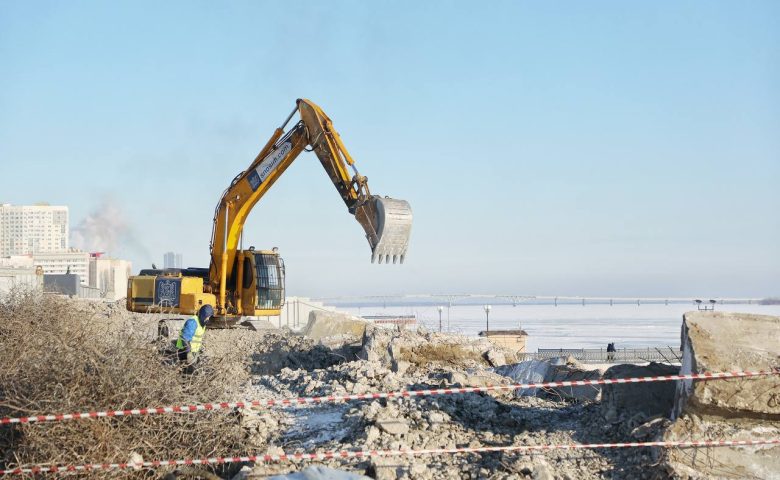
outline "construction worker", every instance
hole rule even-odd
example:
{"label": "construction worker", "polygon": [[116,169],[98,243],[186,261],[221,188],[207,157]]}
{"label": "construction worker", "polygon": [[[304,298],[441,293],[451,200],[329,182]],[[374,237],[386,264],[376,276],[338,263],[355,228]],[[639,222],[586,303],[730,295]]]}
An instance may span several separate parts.
{"label": "construction worker", "polygon": [[212,305],[204,305],[199,310],[197,314],[187,319],[180,332],[179,338],[176,343],[177,355],[180,362],[184,364],[186,373],[192,373],[198,360],[199,352],[201,348],[206,326],[214,313]]}

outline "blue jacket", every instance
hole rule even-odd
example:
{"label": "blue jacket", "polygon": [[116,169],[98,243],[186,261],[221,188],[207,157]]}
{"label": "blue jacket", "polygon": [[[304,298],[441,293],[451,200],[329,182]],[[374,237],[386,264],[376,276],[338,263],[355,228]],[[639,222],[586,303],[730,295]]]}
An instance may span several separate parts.
{"label": "blue jacket", "polygon": [[188,342],[192,341],[194,335],[197,327],[197,322],[194,317],[190,317],[185,323],[182,329],[180,337]]}

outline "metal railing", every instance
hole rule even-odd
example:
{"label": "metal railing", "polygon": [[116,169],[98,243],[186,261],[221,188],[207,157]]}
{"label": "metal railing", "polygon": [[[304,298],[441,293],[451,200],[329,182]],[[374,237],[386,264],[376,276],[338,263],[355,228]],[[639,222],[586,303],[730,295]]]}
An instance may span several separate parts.
{"label": "metal railing", "polygon": [[664,347],[626,348],[618,349],[614,352],[607,352],[605,348],[597,349],[572,349],[568,348],[552,349],[539,349],[534,353],[519,353],[518,361],[535,360],[545,360],[553,358],[571,356],[581,363],[639,363],[652,361],[670,363],[679,363],[682,355],[678,348],[668,346]]}

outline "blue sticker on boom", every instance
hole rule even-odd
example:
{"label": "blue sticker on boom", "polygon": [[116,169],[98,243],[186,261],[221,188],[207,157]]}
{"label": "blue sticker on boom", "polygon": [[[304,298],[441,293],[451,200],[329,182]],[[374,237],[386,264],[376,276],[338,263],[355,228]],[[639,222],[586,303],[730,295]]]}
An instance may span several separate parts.
{"label": "blue sticker on boom", "polygon": [[248,174],[247,179],[253,191],[257,190],[265,179],[272,174],[291,150],[291,142],[288,141],[280,145],[277,149],[273,151],[264,158],[257,167],[256,167]]}

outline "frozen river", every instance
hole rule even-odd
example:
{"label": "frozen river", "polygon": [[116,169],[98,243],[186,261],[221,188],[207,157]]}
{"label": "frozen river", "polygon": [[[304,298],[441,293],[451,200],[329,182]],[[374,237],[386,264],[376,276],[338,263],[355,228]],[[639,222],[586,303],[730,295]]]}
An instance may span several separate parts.
{"label": "frozen river", "polygon": [[[508,305],[492,305],[489,317],[491,330],[523,328],[528,334],[527,351],[534,352],[539,348],[603,348],[609,342],[615,342],[618,348],[665,346],[679,347],[682,315],[697,308],[690,304],[644,304],[640,306],[635,304],[605,305],[601,304],[581,305],[546,305],[520,304],[516,306]],[[485,313],[482,305],[457,305],[450,308],[445,307],[442,313],[443,330],[475,336],[485,328]],[[432,330],[438,330],[439,314],[436,306],[373,306],[351,307],[340,306],[339,309],[357,315],[384,315],[415,314],[419,323]],[[745,312],[780,316],[780,305],[732,304],[720,304],[715,307],[717,311]]]}

